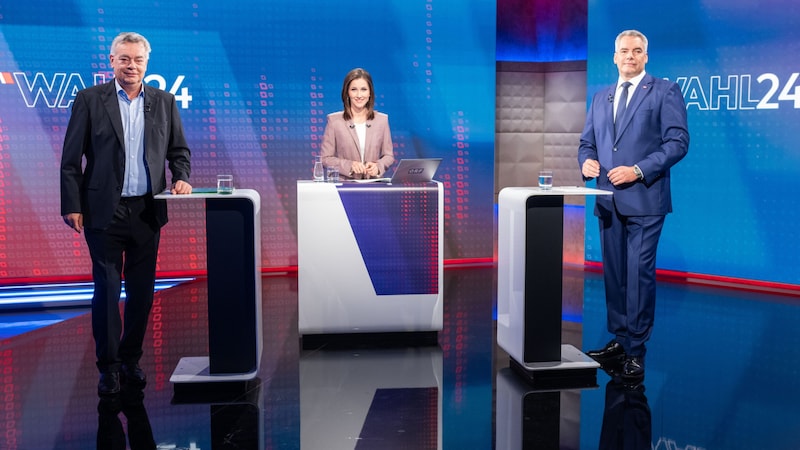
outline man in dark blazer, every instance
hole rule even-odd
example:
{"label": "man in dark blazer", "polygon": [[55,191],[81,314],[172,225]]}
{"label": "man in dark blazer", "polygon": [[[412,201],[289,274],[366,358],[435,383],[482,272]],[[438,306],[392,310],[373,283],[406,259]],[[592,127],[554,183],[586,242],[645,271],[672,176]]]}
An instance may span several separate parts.
{"label": "man in dark blazer", "polygon": [[620,74],[616,84],[595,94],[581,135],[578,159],[584,179],[597,178],[597,188],[613,192],[613,196],[598,196],[594,213],[599,218],[607,309],[607,330],[615,337],[603,348],[586,353],[602,364],[622,362],[621,374],[624,378],[637,379],[644,377],[646,344],[651,334],[654,319],[656,284],[656,250],[666,215],[672,211],[670,184],[670,168],[688,153],[689,137],[685,102],[679,86],[675,83],[651,76],[645,72],[648,41],[643,34],[635,30],[627,30],[618,35],[615,42],[614,60]]}
{"label": "man in dark blazer", "polygon": [[[65,137],[61,163],[61,214],[65,223],[78,233],[83,230],[91,258],[94,293],[92,300],[92,325],[96,348],[97,366],[100,372],[98,395],[118,395],[121,383],[128,383],[138,388],[144,388],[147,378],[139,365],[144,337],[153,300],[156,264],[161,227],[168,221],[165,201],[152,197],[167,189],[165,168],[168,163],[172,176],[171,193],[190,194],[190,155],[174,95],[143,84],[151,47],[144,37],[136,33],[121,33],[112,41],[110,58],[115,77],[111,82],[82,90],[76,95]],[[125,282],[124,324],[120,316],[119,306],[123,273]]]}

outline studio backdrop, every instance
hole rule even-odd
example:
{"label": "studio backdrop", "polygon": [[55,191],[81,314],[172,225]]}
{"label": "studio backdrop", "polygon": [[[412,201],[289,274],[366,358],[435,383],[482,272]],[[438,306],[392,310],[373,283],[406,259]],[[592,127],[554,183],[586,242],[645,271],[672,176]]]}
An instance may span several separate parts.
{"label": "studio backdrop", "polygon": [[[262,199],[262,262],[265,267],[289,267],[297,262],[296,223],[296,180],[310,178],[328,113],[341,110],[342,79],[351,68],[363,67],[374,76],[376,109],[388,114],[397,158],[443,157],[437,177],[445,187],[445,258],[488,258],[492,256],[495,51],[495,2],[486,0],[412,0],[333,2],[306,0],[99,3],[94,1],[5,1],[0,12],[0,279],[79,277],[89,275],[89,258],[84,239],[62,224],[59,208],[59,165],[63,138],[77,90],[112,80],[108,59],[112,38],[122,31],[138,31],[148,38],[153,48],[145,82],[175,94],[192,153],[194,187],[214,187],[217,173],[233,173],[236,187],[257,189]],[[158,270],[163,273],[206,269],[203,200],[171,203],[169,224],[164,228]]]}
{"label": "studio backdrop", "polygon": [[[590,97],[598,90],[617,81],[617,69],[613,62],[615,36],[624,29],[639,29],[649,38],[647,73],[678,82],[686,99],[691,140],[688,156],[671,170],[674,212],[667,218],[658,252],[658,267],[672,270],[800,285],[800,204],[797,184],[800,177],[800,147],[797,140],[800,115],[800,4],[790,0],[751,1],[741,0],[720,0],[660,2],[645,5],[632,1],[589,1],[588,92]],[[601,261],[597,220],[587,216],[586,260]],[[586,215],[593,214],[589,204]]]}

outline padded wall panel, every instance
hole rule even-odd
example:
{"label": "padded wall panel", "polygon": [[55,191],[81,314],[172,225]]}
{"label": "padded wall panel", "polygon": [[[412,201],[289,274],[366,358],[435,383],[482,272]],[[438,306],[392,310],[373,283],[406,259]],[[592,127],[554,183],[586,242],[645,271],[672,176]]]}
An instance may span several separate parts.
{"label": "padded wall panel", "polygon": [[498,158],[496,164],[496,194],[501,188],[512,186],[535,186],[537,182],[538,171],[541,170],[544,158],[544,133],[497,133],[496,138],[496,149],[504,149],[503,158]]}
{"label": "padded wall panel", "polygon": [[545,90],[544,95],[545,115],[545,127],[544,131],[556,133],[565,132],[580,132],[584,124],[587,102],[586,71],[571,71],[569,72],[549,72],[544,75]]}
{"label": "padded wall panel", "polygon": [[[498,65],[496,95],[495,183],[495,203],[500,189],[513,186],[536,186],[538,171],[546,167],[553,170],[556,185],[583,185],[577,162],[577,151],[586,113],[586,69],[573,64],[566,70],[558,70],[559,64],[538,64],[514,63]],[[564,258],[566,262],[582,264],[584,259],[584,243],[585,221],[583,212],[576,214],[567,207],[564,225]],[[565,311],[580,310],[582,295],[564,292]],[[565,197],[565,205],[584,205],[584,197]],[[568,304],[573,297],[579,299],[577,304]]]}
{"label": "padded wall panel", "polygon": [[[577,158],[578,143],[580,138],[580,132],[567,132],[563,133],[544,133],[543,166],[554,171],[554,183],[557,185],[566,185],[583,186],[583,181],[579,169]],[[579,196],[575,198],[579,204],[583,204],[584,197]]]}
{"label": "padded wall panel", "polygon": [[[498,66],[496,94],[496,137],[495,142],[496,176],[495,197],[503,187],[535,185],[538,171],[547,168],[554,170],[554,181],[556,185],[583,185],[577,163],[577,151],[586,113],[586,69],[554,71],[550,65],[517,63],[507,69]],[[583,198],[565,199],[570,204],[583,204]]]}
{"label": "padded wall panel", "polygon": [[540,132],[544,130],[544,94],[545,88],[544,75],[540,73],[520,72],[498,72],[496,76],[496,133],[523,133]]}

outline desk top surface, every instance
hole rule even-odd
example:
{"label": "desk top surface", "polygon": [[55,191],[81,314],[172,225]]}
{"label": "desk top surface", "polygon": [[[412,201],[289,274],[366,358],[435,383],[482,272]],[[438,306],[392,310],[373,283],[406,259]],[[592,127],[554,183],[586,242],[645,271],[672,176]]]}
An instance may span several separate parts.
{"label": "desk top surface", "polygon": [[315,182],[311,180],[298,180],[297,183],[298,192],[305,192],[309,193],[316,192],[336,191],[339,190],[353,192],[374,192],[378,191],[389,192],[416,191],[421,191],[438,190],[442,188],[442,183],[435,180],[430,182],[410,183],[369,182],[365,183],[361,182],[346,181],[337,183],[321,182]]}
{"label": "desk top surface", "polygon": [[212,198],[216,199],[237,198],[248,198],[256,204],[260,204],[260,195],[256,190],[250,189],[241,189],[237,188],[230,194],[219,194],[216,192],[216,188],[194,188],[192,194],[180,195],[173,195],[168,191],[155,195],[154,198],[159,199],[176,200],[199,199],[203,199]]}
{"label": "desk top surface", "polygon": [[521,196],[525,197],[536,196],[564,196],[575,195],[579,196],[596,195],[613,195],[613,192],[609,191],[578,186],[556,186],[546,190],[539,187],[506,187],[500,191],[500,197],[516,197]]}

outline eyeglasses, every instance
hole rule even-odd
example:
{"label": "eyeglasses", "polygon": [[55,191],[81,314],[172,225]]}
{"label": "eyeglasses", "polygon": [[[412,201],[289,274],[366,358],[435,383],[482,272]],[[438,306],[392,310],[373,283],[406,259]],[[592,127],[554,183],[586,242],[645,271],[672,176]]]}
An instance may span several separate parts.
{"label": "eyeglasses", "polygon": [[132,59],[126,56],[116,57],[116,61],[123,65],[128,66],[132,61],[134,65],[139,66],[146,65],[147,59],[143,57],[136,57]]}

